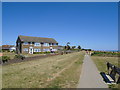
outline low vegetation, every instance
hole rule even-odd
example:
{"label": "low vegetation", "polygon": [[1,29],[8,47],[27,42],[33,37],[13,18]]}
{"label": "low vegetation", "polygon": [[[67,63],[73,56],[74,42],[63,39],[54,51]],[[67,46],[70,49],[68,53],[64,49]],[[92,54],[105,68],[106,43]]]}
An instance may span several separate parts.
{"label": "low vegetation", "polygon": [[24,55],[16,54],[14,58],[17,59],[23,59],[21,60],[25,59],[25,56]]}
{"label": "low vegetation", "polygon": [[107,52],[99,51],[95,51],[90,55],[93,56],[103,56],[112,57],[116,57],[120,56],[120,53],[116,52]]}
{"label": "low vegetation", "polygon": [[3,63],[8,62],[9,59],[10,61],[10,57],[6,56],[2,56],[0,60],[2,60]]}
{"label": "low vegetation", "polygon": [[25,62],[17,63],[9,65],[4,66],[2,67],[3,71],[2,74],[2,78],[3,88],[48,88],[46,87],[53,88],[75,88],[79,80],[81,70],[82,62],[82,61],[84,57],[84,53],[82,52],[77,52],[75,53],[67,54],[50,57],[49,57],[42,59],[34,60]]}

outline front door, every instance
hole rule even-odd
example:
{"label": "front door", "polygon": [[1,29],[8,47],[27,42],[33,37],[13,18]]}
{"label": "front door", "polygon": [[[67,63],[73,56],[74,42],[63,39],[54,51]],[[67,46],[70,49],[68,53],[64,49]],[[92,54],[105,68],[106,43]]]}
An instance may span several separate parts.
{"label": "front door", "polygon": [[33,48],[29,48],[29,54],[33,54]]}

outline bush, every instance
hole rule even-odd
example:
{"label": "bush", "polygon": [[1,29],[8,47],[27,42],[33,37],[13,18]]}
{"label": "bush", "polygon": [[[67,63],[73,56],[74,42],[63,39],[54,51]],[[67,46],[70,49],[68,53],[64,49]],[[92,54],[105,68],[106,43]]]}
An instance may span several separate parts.
{"label": "bush", "polygon": [[33,54],[49,54],[51,52],[33,52]]}
{"label": "bush", "polygon": [[50,54],[52,52],[43,52],[46,54]]}
{"label": "bush", "polygon": [[2,52],[11,52],[8,50],[2,50]]}
{"label": "bush", "polygon": [[13,50],[14,51],[10,51],[14,53],[17,51]]}
{"label": "bush", "polygon": [[19,59],[23,59],[21,60],[25,59],[25,56],[23,55],[17,54],[17,56],[16,54],[14,58],[17,59],[15,58]]}
{"label": "bush", "polygon": [[114,57],[112,56],[118,57],[120,54],[120,53],[116,52],[104,52],[100,51],[102,52],[98,51],[93,51],[95,52],[90,55],[93,56],[105,56]]}
{"label": "bush", "polygon": [[2,56],[2,61],[3,63],[8,62],[9,59],[10,61],[10,57],[6,56]]}

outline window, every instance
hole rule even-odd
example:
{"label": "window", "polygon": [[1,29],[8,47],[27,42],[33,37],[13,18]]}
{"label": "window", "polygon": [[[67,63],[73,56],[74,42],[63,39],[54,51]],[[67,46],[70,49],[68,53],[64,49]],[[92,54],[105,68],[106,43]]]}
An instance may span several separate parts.
{"label": "window", "polygon": [[30,45],[32,45],[32,42],[30,42]]}
{"label": "window", "polygon": [[34,49],[34,52],[41,52],[41,49]]}
{"label": "window", "polygon": [[38,43],[35,43],[34,46],[40,46],[42,44]]}
{"label": "window", "polygon": [[56,46],[59,44],[55,43],[52,45]]}
{"label": "window", "polygon": [[52,46],[52,43],[49,43],[50,46]]}
{"label": "window", "polygon": [[57,49],[52,49],[52,51],[57,51]]}
{"label": "window", "polygon": [[43,45],[45,46],[49,46],[49,43],[44,43]]}
{"label": "window", "polygon": [[22,50],[28,52],[28,48],[25,48]]}
{"label": "window", "polygon": [[28,42],[25,42],[22,44],[27,45],[28,45]]}
{"label": "window", "polygon": [[44,49],[42,50],[44,51],[50,51],[50,49],[46,49],[48,48]]}

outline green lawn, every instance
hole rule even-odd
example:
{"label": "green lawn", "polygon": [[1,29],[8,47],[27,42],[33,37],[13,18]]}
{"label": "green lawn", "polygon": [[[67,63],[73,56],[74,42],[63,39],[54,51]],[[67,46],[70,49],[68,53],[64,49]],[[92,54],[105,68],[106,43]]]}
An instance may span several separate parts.
{"label": "green lawn", "polygon": [[63,55],[59,55],[51,57],[48,57],[43,59],[24,62],[18,63],[13,64],[4,66],[2,68],[3,72],[2,73],[2,82],[3,88],[47,88],[45,87],[54,88],[75,88],[79,80],[81,70],[82,62],[84,57],[84,53],[82,52],[79,52],[75,53],[67,54]]}
{"label": "green lawn", "polygon": [[[92,59],[95,63],[97,67],[100,72],[105,72],[107,75],[107,69],[106,62],[109,62],[114,65],[118,66],[118,57],[110,57],[96,56],[91,56]],[[114,88],[112,87],[116,88],[119,86],[117,85],[109,85],[109,87]]]}

